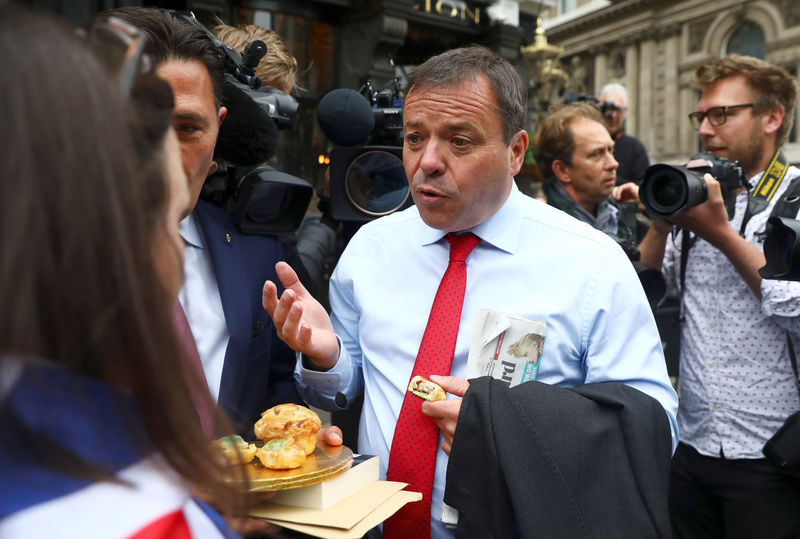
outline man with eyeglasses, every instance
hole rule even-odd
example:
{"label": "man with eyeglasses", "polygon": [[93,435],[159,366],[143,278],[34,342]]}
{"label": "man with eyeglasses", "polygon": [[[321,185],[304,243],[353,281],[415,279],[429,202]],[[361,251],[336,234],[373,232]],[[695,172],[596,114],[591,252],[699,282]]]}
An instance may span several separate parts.
{"label": "man with eyeglasses", "polygon": [[602,88],[600,94],[600,102],[605,104],[603,116],[607,127],[615,144],[613,155],[619,165],[617,172],[617,186],[630,182],[641,183],[645,170],[649,165],[649,159],[644,145],[636,138],[624,132],[624,124],[629,105],[628,93],[626,88],[618,83],[609,83]]}
{"label": "man with eyeglasses", "polygon": [[662,270],[668,282],[680,288],[682,322],[680,360],[681,396],[678,419],[681,440],[673,460],[670,490],[670,508],[674,537],[722,537],[737,538],[800,537],[800,479],[782,473],[763,457],[762,447],[792,413],[800,409],[797,386],[792,367],[793,350],[798,348],[797,331],[800,312],[800,283],[762,279],[756,270],[765,265],[763,246],[767,218],[800,170],[787,164],[781,149],[791,129],[797,97],[797,84],[785,70],[755,58],[733,55],[701,65],[695,72],[695,82],[702,93],[695,113],[689,114],[706,152],[740,162],[751,186],[737,193],[735,212],[729,221],[718,182],[706,174],[709,200],[670,220],[681,228],[670,234],[672,224],[656,218],[640,247],[643,263]]}

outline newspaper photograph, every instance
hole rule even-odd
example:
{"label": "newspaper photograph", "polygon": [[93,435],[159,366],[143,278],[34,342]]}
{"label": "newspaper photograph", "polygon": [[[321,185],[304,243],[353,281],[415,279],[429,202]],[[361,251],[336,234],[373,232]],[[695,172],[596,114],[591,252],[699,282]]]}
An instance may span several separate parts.
{"label": "newspaper photograph", "polygon": [[524,382],[537,379],[539,368],[539,360],[542,352],[546,331],[546,324],[539,321],[531,320],[488,309],[482,309],[476,318],[469,351],[466,375],[468,379],[487,375],[505,382],[512,387]]}

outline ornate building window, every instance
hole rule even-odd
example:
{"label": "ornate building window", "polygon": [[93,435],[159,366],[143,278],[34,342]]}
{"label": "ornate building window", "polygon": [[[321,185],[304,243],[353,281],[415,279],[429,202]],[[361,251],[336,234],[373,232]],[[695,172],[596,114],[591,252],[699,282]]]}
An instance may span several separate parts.
{"label": "ornate building window", "polygon": [[577,8],[577,0],[560,0],[559,5],[559,13],[562,14],[567,13]]}
{"label": "ornate building window", "polygon": [[735,28],[730,35],[724,47],[723,56],[734,53],[765,59],[766,47],[766,43],[764,31],[759,25],[752,21],[747,20]]}

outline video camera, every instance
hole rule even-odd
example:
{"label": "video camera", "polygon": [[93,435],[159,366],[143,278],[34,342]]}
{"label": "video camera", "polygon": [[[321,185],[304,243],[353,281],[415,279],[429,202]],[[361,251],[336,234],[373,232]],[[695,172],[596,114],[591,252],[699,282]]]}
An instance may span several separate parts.
{"label": "video camera", "polygon": [[747,186],[747,176],[737,161],[731,162],[727,159],[718,157],[711,153],[697,153],[683,166],[675,166],[664,164],[654,164],[646,169],[639,191],[639,198],[653,217],[667,218],[679,215],[689,209],[706,201],[708,197],[707,187],[703,176],[707,173],[711,174],[720,184],[729,220],[734,216],[736,192],[739,187]]}
{"label": "video camera", "polygon": [[567,104],[575,102],[589,102],[596,105],[604,116],[611,116],[614,112],[621,109],[611,100],[602,101],[597,97],[584,93],[576,94],[573,92],[566,92],[564,96],[564,103]]}
{"label": "video camera", "polygon": [[317,108],[317,120],[322,130],[336,146],[331,152],[329,210],[334,220],[363,222],[409,207],[413,202],[402,161],[402,141],[403,121],[402,110],[404,95],[396,76],[389,87],[377,91],[368,80],[358,92],[348,89],[336,89],[324,95]]}
{"label": "video camera", "polygon": [[270,86],[262,86],[262,81],[255,73],[255,68],[268,50],[263,41],[257,40],[247,44],[241,54],[224,44],[203,26],[191,12],[171,12],[174,17],[203,30],[219,51],[226,73],[226,80],[223,90],[223,101],[228,110],[228,114],[220,129],[214,155],[219,167],[217,171],[208,177],[201,191],[201,198],[228,208],[241,232],[248,234],[272,235],[293,232],[299,225],[309,205],[313,192],[312,186],[304,180],[279,171],[265,163],[274,153],[279,129],[290,129],[294,124],[299,103],[294,98]]}

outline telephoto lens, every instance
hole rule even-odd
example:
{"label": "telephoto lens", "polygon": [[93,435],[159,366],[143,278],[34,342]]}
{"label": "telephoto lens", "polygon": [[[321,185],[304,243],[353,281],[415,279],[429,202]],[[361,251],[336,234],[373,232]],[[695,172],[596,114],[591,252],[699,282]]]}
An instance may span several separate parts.
{"label": "telephoto lens", "polygon": [[707,187],[702,175],[698,175],[685,167],[662,164],[656,164],[647,168],[639,191],[639,198],[653,217],[668,218],[680,214],[690,208],[707,200],[708,196]]}

